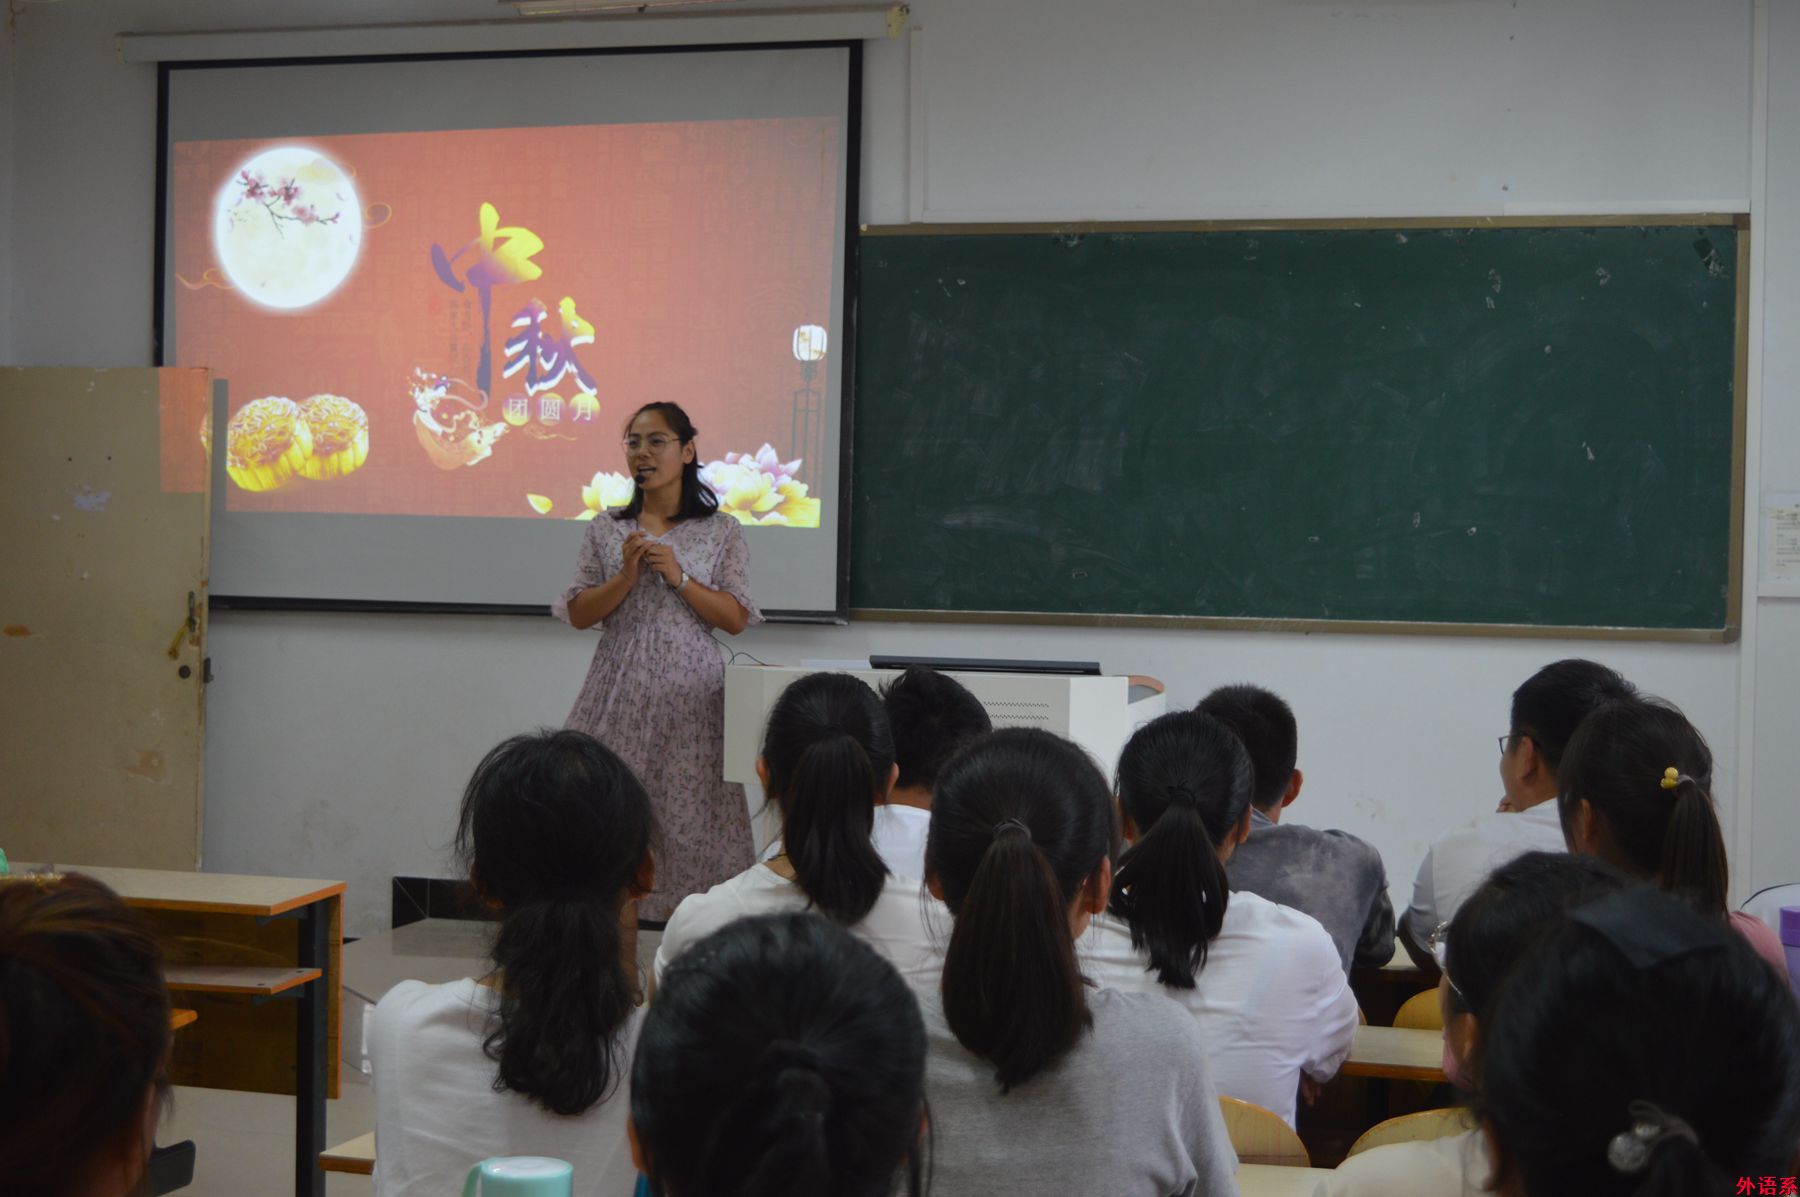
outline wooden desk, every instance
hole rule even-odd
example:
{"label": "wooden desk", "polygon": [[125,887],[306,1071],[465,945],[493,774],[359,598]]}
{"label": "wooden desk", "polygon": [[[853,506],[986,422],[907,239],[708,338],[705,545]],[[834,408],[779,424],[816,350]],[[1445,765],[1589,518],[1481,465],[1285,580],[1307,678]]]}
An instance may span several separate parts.
{"label": "wooden desk", "polygon": [[178,1085],[295,1095],[296,1141],[294,1190],[298,1197],[324,1197],[324,1177],[316,1162],[324,1147],[325,1099],[337,1097],[343,882],[338,881],[14,862],[13,872],[80,872],[105,883],[148,920],[163,943],[168,986],[192,1012],[199,1025],[173,1042],[169,1078]]}
{"label": "wooden desk", "polygon": [[322,1172],[333,1172],[366,1175],[373,1175],[375,1159],[375,1133],[372,1131],[356,1138],[328,1149],[319,1156],[319,1167]]}
{"label": "wooden desk", "polygon": [[1362,1026],[1357,1028],[1351,1053],[1340,1071],[1340,1075],[1441,1083],[1447,1079],[1442,1069],[1443,1040],[1441,1032],[1379,1026]]}
{"label": "wooden desk", "polygon": [[1391,1025],[1395,1011],[1407,999],[1422,990],[1437,985],[1436,971],[1421,969],[1414,964],[1403,943],[1397,936],[1393,955],[1387,964],[1377,967],[1357,966],[1352,968],[1350,975],[1351,986],[1366,1017],[1371,1024]]}
{"label": "wooden desk", "polygon": [[1328,1169],[1245,1164],[1239,1167],[1236,1179],[1241,1197],[1314,1197],[1324,1192],[1325,1178],[1330,1174]]}

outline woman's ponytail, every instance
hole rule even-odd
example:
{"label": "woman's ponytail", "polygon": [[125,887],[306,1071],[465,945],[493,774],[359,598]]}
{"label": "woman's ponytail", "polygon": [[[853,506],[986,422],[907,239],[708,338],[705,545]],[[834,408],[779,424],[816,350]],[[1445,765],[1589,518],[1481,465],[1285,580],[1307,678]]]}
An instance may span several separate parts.
{"label": "woman's ponytail", "polygon": [[941,988],[946,1021],[963,1046],[992,1064],[1003,1090],[1029,1080],[1070,1050],[1091,1023],[1069,921],[1069,907],[1103,867],[1117,840],[1112,807],[1104,778],[1081,749],[1049,733],[1030,729],[1004,729],[962,752],[941,772],[934,795],[925,864],[955,919],[946,953]]}
{"label": "woman's ponytail", "polygon": [[628,1062],[618,1038],[640,995],[634,972],[624,958],[619,922],[651,850],[656,828],[647,793],[622,760],[591,737],[573,730],[514,737],[495,748],[477,767],[463,795],[457,847],[480,895],[499,909],[500,919],[492,954],[500,980],[498,1006],[483,1046],[496,1067],[495,1090],[518,1092],[552,1114],[578,1115],[606,1098],[617,1086]]}
{"label": "woman's ponytail", "polygon": [[1067,917],[1068,900],[1048,859],[1038,850],[1025,824],[1015,820],[998,825],[965,891],[952,907],[956,919],[945,957],[942,982],[943,1007],[948,1025],[965,1048],[992,1063],[1003,1091],[1032,1077],[1067,1052],[1091,1023]]}
{"label": "woman's ponytail", "polygon": [[726,1154],[709,1153],[701,1174],[708,1176],[707,1193],[735,1192],[744,1197],[830,1197],[834,1191],[830,1140],[826,1129],[833,1102],[831,1088],[820,1071],[819,1058],[801,1045],[781,1039],[773,1043],[759,1067],[757,1080],[744,1095],[744,1115],[756,1128],[752,1137],[766,1145],[762,1155],[740,1176],[737,1163]]}
{"label": "woman's ponytail", "polygon": [[615,1035],[634,1009],[637,989],[622,960],[617,895],[591,894],[530,900],[507,910],[493,946],[493,961],[502,978],[498,1018],[483,1043],[487,1056],[498,1065],[494,1089],[524,1093],[551,1112],[562,1115],[580,1114],[610,1095],[623,1071],[624,1057],[616,1055]]}
{"label": "woman's ponytail", "polygon": [[1668,796],[1673,804],[1669,814],[1658,876],[1659,887],[1687,898],[1705,912],[1725,918],[1729,910],[1727,887],[1728,865],[1723,835],[1712,798],[1696,779],[1682,774]]}
{"label": "woman's ponytail", "polygon": [[1583,721],[1566,748],[1560,772],[1559,814],[1573,847],[1580,804],[1588,804],[1595,830],[1588,849],[1627,873],[1687,898],[1706,914],[1722,921],[1728,917],[1729,871],[1723,835],[1711,795],[1712,755],[1703,737],[1678,709],[1659,699],[1643,697],[1605,703]]}
{"label": "woman's ponytail", "polygon": [[844,674],[818,673],[799,679],[784,691],[770,712],[762,746],[762,760],[767,769],[769,796],[782,813],[784,849],[799,885],[817,909],[842,925],[852,925],[864,919],[879,897],[889,871],[871,842],[874,808],[893,768],[893,747],[885,713],[876,694],[864,682]]}
{"label": "woman's ponytail", "polygon": [[1134,950],[1145,951],[1161,985],[1190,990],[1206,960],[1209,943],[1220,931],[1229,899],[1229,879],[1192,794],[1186,792],[1170,801],[1163,815],[1120,857],[1110,907],[1111,912],[1128,923]]}
{"label": "woman's ponytail", "polygon": [[1248,752],[1226,725],[1211,716],[1191,711],[1167,714],[1140,728],[1127,744],[1120,758],[1118,788],[1121,804],[1140,834],[1119,862],[1110,910],[1129,925],[1133,947],[1146,953],[1160,983],[1172,988],[1191,989],[1206,959],[1208,947],[1222,927],[1230,896],[1228,876],[1216,849],[1241,823],[1255,787]]}
{"label": "woman's ponytail", "polygon": [[888,870],[871,842],[874,797],[885,779],[878,778],[868,753],[849,731],[840,731],[808,743],[783,782],[779,800],[783,815],[783,844],[798,883],[817,909],[841,924],[854,925],[870,912],[881,892]]}

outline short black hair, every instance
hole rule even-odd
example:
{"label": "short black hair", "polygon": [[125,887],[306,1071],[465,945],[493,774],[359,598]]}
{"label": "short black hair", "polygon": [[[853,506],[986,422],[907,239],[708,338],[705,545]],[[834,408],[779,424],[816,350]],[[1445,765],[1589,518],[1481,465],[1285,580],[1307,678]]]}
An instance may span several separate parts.
{"label": "short black hair", "polygon": [[932,789],[943,766],[963,747],[992,731],[992,722],[983,704],[965,687],[947,675],[930,668],[913,665],[880,689],[893,737],[895,762],[899,767],[898,786]]}
{"label": "short black hair", "polygon": [[1198,704],[1197,710],[1220,721],[1233,731],[1247,750],[1254,772],[1252,804],[1265,812],[1277,806],[1286,792],[1297,762],[1297,724],[1290,706],[1272,691],[1250,684],[1234,684],[1216,688]]}
{"label": "short black hair", "polygon": [[1590,660],[1576,658],[1559,660],[1541,668],[1515,690],[1512,699],[1509,731],[1530,737],[1553,774],[1559,771],[1565,749],[1585,717],[1606,702],[1637,697],[1637,689],[1615,670]]}

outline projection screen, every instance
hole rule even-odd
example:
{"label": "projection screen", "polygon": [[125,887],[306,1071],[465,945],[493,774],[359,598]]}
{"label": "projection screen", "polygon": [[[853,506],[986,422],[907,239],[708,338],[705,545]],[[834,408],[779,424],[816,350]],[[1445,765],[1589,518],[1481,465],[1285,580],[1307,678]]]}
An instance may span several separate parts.
{"label": "projection screen", "polygon": [[570,581],[587,520],[609,518],[633,493],[620,441],[630,414],[649,401],[679,402],[696,424],[701,477],[749,539],[754,594],[766,611],[795,618],[841,617],[849,328],[845,301],[849,238],[854,218],[860,46],[848,45],[165,66],[162,126],[159,360],[211,368],[227,385],[226,411],[164,410],[161,447],[165,487],[189,489],[214,472],[212,592],[229,604],[540,610]]}

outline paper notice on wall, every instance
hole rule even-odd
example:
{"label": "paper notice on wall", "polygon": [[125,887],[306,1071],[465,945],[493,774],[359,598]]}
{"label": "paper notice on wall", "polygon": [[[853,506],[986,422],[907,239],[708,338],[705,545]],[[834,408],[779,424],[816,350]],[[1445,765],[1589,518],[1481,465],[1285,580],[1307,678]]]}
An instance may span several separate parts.
{"label": "paper notice on wall", "polygon": [[1759,592],[1763,596],[1800,598],[1800,492],[1773,492],[1765,494],[1761,508],[1760,542],[1762,547]]}

